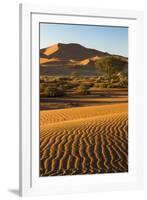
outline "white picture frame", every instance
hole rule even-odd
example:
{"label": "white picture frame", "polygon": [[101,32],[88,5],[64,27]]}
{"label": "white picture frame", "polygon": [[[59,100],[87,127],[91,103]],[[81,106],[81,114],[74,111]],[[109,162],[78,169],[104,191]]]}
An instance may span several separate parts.
{"label": "white picture frame", "polygon": [[[115,190],[139,189],[143,187],[143,138],[144,126],[143,122],[144,100],[143,87],[144,83],[143,54],[143,13],[139,11],[113,10],[108,10],[95,8],[65,7],[55,7],[48,5],[38,5],[20,4],[20,140],[19,153],[20,163],[20,184],[20,195],[22,196],[43,195],[88,192],[108,191]],[[129,172],[120,174],[80,175],[75,176],[53,177],[39,177],[39,83],[39,41],[38,39],[39,35],[38,22],[49,22],[85,24],[94,24],[114,26],[125,26],[129,27]]]}

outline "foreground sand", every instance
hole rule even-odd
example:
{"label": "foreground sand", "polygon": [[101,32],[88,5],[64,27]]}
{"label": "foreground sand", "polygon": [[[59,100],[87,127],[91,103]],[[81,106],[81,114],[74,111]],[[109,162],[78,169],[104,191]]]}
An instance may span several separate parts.
{"label": "foreground sand", "polygon": [[66,175],[79,174],[107,173],[116,172],[128,172],[128,103],[122,104],[117,104],[101,106],[94,106],[74,108],[64,109],[59,110],[41,111],[40,114],[40,175],[43,176]]}

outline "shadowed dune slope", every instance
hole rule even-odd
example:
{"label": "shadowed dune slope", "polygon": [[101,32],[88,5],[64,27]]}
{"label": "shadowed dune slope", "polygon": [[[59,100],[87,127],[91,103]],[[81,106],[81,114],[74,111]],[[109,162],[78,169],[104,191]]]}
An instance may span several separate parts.
{"label": "shadowed dune slope", "polygon": [[87,48],[79,44],[75,43],[63,44],[64,43],[59,43],[54,45],[53,45],[47,48],[41,49],[40,51],[41,55],[44,55],[48,57],[49,59],[54,57],[55,58],[60,58],[62,60],[71,60],[69,59],[82,60],[88,58],[94,57],[97,56],[104,56],[109,55],[108,53],[104,52],[94,49]]}
{"label": "shadowed dune slope", "polygon": [[82,174],[107,173],[116,172],[128,172],[128,104],[115,104],[115,105],[95,106],[79,108],[75,108],[59,110],[45,111],[40,111],[40,175],[44,176],[67,175]]}

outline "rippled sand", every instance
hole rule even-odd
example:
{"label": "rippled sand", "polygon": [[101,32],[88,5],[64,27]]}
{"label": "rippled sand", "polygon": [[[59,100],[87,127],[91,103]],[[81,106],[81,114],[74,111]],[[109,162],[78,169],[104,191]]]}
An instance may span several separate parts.
{"label": "rippled sand", "polygon": [[64,109],[58,110],[40,111],[40,176],[70,175],[79,174],[107,173],[116,172],[128,172],[128,103],[118,104],[99,106],[94,106],[74,108]]}

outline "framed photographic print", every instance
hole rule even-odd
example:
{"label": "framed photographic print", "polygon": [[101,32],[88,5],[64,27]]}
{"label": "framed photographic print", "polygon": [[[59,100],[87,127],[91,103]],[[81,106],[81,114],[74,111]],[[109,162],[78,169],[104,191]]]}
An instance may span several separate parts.
{"label": "framed photographic print", "polygon": [[133,189],[143,188],[143,101],[143,16],[142,12],[133,11],[111,10],[106,10],[94,8],[81,8],[55,7],[47,5],[20,5],[20,195],[23,196],[88,192]]}

